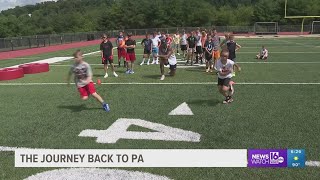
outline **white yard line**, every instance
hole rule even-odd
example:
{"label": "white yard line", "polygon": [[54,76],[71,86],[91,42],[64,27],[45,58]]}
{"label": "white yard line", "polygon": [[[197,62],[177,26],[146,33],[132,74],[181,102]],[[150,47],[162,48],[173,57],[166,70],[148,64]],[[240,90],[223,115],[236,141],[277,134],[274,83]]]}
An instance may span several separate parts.
{"label": "white yard line", "polygon": [[317,46],[313,45],[311,45],[295,42],[293,42],[281,39],[282,40],[278,39],[273,39],[276,41],[283,42],[289,44],[294,44],[299,45],[305,47],[309,47],[310,49],[310,47],[314,48]]}
{"label": "white yard line", "polygon": [[[215,85],[218,83],[216,82],[201,82],[195,83],[191,82],[181,83],[144,83],[134,82],[132,83],[101,83],[101,85]],[[234,85],[320,85],[320,82],[306,83],[278,83],[274,82],[268,83],[269,82],[262,83],[258,83],[252,82],[254,83],[248,83],[244,82],[242,83],[237,83]],[[0,86],[26,86],[45,85],[69,85],[66,83],[0,83]],[[71,85],[73,85],[72,82]]]}
{"label": "white yard line", "polygon": [[[320,60],[319,62],[236,62],[239,64],[320,64]],[[178,66],[176,67],[181,68],[190,68],[199,67],[203,67],[206,65],[202,64],[203,65],[198,64],[191,66],[179,65],[179,63],[184,63],[187,61],[176,61],[178,62]],[[49,66],[56,67],[69,67],[72,65],[64,64],[53,64]],[[92,66],[102,66],[102,64],[89,64]],[[148,65],[143,65],[146,66]],[[149,65],[152,66],[154,65]]]}
{"label": "white yard line", "polygon": [[243,64],[319,64],[320,62],[320,61],[318,62],[238,62],[236,63]]}

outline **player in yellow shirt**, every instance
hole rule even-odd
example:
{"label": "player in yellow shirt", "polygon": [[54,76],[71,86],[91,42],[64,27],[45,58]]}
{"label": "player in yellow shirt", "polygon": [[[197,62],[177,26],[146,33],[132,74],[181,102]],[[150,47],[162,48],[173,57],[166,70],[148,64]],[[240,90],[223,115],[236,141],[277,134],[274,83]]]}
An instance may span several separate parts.
{"label": "player in yellow shirt", "polygon": [[180,57],[179,50],[180,40],[181,40],[179,32],[177,30],[176,34],[173,35],[173,39],[175,46],[176,51],[177,49],[177,55],[179,55]]}

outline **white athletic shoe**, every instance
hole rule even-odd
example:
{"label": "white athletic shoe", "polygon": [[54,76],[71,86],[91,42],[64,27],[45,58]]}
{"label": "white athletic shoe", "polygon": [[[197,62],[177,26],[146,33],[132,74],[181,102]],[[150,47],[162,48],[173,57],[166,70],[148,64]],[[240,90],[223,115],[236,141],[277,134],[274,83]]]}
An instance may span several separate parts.
{"label": "white athletic shoe", "polygon": [[153,60],[151,64],[155,64],[157,62]]}
{"label": "white athletic shoe", "polygon": [[108,78],[108,73],[106,73],[104,77],[104,78]]}
{"label": "white athletic shoe", "polygon": [[150,65],[150,62],[148,60],[147,65]]}
{"label": "white athletic shoe", "polygon": [[209,72],[209,68],[207,68],[206,71],[207,74]]}
{"label": "white athletic shoe", "polygon": [[118,77],[119,76],[115,73],[117,72],[113,72],[114,77]]}
{"label": "white athletic shoe", "polygon": [[159,63],[159,61],[156,61],[157,66]]}
{"label": "white athletic shoe", "polygon": [[160,79],[162,82],[165,78],[165,75],[162,75]]}
{"label": "white athletic shoe", "polygon": [[140,66],[144,65],[144,63],[143,61],[140,65]]}

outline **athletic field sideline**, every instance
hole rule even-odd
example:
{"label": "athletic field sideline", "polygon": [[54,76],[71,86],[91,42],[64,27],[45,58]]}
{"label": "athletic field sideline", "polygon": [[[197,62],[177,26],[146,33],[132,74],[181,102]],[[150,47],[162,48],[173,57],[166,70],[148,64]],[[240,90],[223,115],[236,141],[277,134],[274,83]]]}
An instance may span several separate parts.
{"label": "athletic field sideline", "polygon": [[[274,149],[297,148],[306,149],[306,157],[308,167],[304,169],[262,169],[232,168],[232,174],[229,168],[120,168],[124,170],[146,172],[174,179],[268,179],[282,177],[289,179],[315,179],[319,178],[320,144],[318,140],[320,136],[320,98],[319,94],[320,82],[320,55],[319,50],[320,42],[318,37],[307,38],[235,39],[242,47],[237,55],[237,60],[243,71],[236,73],[234,103],[226,105],[222,104],[224,98],[219,94],[216,86],[217,78],[215,74],[206,72],[203,66],[186,66],[181,56],[177,56],[178,60],[178,69],[175,77],[166,77],[165,81],[160,81],[160,72],[159,65],[140,66],[143,50],[139,44],[136,50],[137,56],[133,75],[126,75],[124,67],[117,67],[118,78],[112,77],[110,71],[107,79],[103,78],[104,72],[99,53],[93,53],[99,51],[98,45],[81,48],[85,53],[93,54],[85,56],[85,60],[92,65],[94,81],[101,80],[102,84],[96,84],[97,91],[110,104],[111,112],[105,113],[93,98],[85,102],[81,101],[73,82],[69,86],[66,82],[66,76],[73,61],[71,57],[75,49],[71,49],[57,52],[0,61],[0,68],[13,66],[56,57],[70,57],[70,59],[52,64],[48,73],[29,75],[17,80],[0,82],[0,92],[1,96],[0,111],[0,179],[23,179],[35,174],[51,170],[53,168],[14,168],[14,150],[19,147],[41,149],[229,149]],[[82,137],[78,136],[82,131],[88,129],[105,130],[120,118],[140,119],[201,134],[200,142],[185,142],[121,139],[115,143],[106,144],[96,143],[95,138]],[[185,101],[193,112],[192,116],[171,116],[167,114]],[[267,62],[263,62],[253,59],[263,44],[269,49],[269,58]],[[150,130],[136,126],[130,126],[128,130],[148,132]]]}

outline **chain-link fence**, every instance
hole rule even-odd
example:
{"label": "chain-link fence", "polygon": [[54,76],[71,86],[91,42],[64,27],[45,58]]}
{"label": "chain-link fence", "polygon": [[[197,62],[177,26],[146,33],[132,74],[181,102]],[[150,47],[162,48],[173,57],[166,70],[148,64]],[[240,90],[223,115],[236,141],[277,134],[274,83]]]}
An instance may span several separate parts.
{"label": "chain-link fence", "polygon": [[[101,35],[104,33],[108,34],[112,37],[116,37],[119,31],[120,30],[111,30],[113,31],[99,32],[72,33],[61,34],[29,36],[8,38],[0,38],[0,51],[9,51],[34,48],[50,46],[54,45],[71,43],[85,41],[90,41],[100,39]],[[126,29],[125,32],[129,32],[136,36],[143,35],[147,33],[158,32],[163,32],[172,34],[184,30],[188,32],[192,31],[196,29],[195,27],[174,27],[172,28],[160,28],[138,29]],[[256,33],[254,26],[216,26],[217,32],[231,32],[235,34],[243,34]],[[301,26],[297,25],[283,25],[278,27],[278,32],[301,32]],[[311,32],[311,25],[304,25],[304,32]],[[209,30],[214,27],[200,27],[201,29],[205,29]]]}

